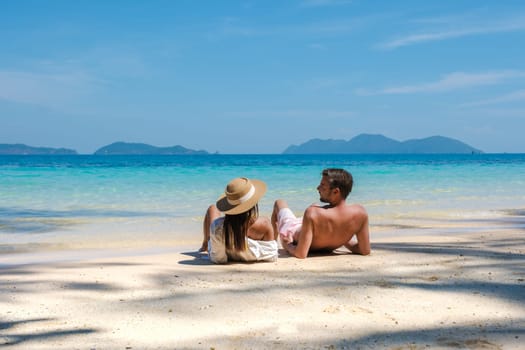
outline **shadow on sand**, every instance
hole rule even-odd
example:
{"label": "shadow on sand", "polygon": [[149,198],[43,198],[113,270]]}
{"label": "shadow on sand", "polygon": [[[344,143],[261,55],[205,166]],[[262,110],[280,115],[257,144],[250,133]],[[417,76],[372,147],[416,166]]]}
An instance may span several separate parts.
{"label": "shadow on sand", "polygon": [[[28,319],[13,321],[0,321],[0,330],[2,334],[0,334],[0,345],[7,346],[12,346],[32,342],[47,342],[52,340],[71,336],[92,334],[98,331],[92,328],[58,329],[51,331],[47,331],[27,333],[16,333],[16,327],[31,323],[49,323],[54,321],[54,319],[48,318],[36,318],[34,319]],[[4,332],[10,330],[12,331],[7,335],[3,334]]]}

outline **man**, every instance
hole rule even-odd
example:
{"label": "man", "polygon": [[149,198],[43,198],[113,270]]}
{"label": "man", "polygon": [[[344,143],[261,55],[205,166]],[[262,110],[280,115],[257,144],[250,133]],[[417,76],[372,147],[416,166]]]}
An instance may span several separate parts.
{"label": "man", "polygon": [[346,204],[346,198],[352,189],[353,181],[351,174],[343,169],[325,169],[322,173],[322,179],[317,189],[320,196],[320,201],[329,204],[322,206],[312,205],[306,209],[302,218],[296,218],[284,200],[279,199],[275,202],[271,220],[275,237],[280,236],[282,246],[292,255],[298,258],[306,258],[310,251],[331,251],[340,247],[344,246],[355,254],[366,255],[370,254],[368,215],[364,207],[356,204],[352,205]]}

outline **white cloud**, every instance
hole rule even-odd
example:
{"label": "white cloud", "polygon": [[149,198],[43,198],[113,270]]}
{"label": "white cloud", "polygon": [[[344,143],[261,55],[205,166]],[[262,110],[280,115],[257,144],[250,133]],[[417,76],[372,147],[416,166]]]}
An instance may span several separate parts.
{"label": "white cloud", "polygon": [[0,99],[2,99],[13,102],[31,104],[54,108],[67,104],[70,100],[83,95],[89,93],[94,85],[101,83],[84,72],[80,71],[75,71],[55,73],[41,73],[17,71],[0,71]]}
{"label": "white cloud", "polygon": [[488,99],[481,100],[468,103],[461,105],[464,107],[483,106],[487,105],[491,105],[503,103],[514,102],[525,101],[525,90],[519,90],[504,95]]}
{"label": "white cloud", "polygon": [[302,6],[307,7],[314,7],[331,6],[335,6],[344,5],[352,3],[352,0],[303,0],[302,5]]}
{"label": "white cloud", "polygon": [[218,32],[226,36],[253,37],[280,36],[326,35],[331,36],[351,33],[361,27],[365,26],[368,19],[358,18],[348,18],[346,19],[332,20],[309,23],[298,25],[291,25],[287,24],[281,25],[277,24],[265,25],[253,25],[249,23],[243,23],[229,19],[221,24],[220,30],[213,33],[214,35]]}
{"label": "white cloud", "polygon": [[[436,21],[441,23],[448,28],[442,28],[430,30],[421,30],[417,33],[409,34],[389,41],[380,45],[379,48],[386,49],[391,49],[434,41],[437,41],[462,37],[487,34],[509,32],[525,30],[525,16],[518,16],[497,21],[489,19],[487,20],[480,20],[473,24],[463,24],[461,19],[455,19],[456,23],[442,23],[442,20]],[[431,23],[430,19],[424,22]]]}
{"label": "white cloud", "polygon": [[428,93],[437,92],[444,92],[475,87],[480,86],[484,86],[497,84],[507,80],[521,78],[525,77],[525,71],[506,70],[504,71],[499,71],[471,74],[473,73],[456,72],[445,75],[444,77],[434,82],[411,85],[407,85],[390,87],[375,91],[362,89],[356,91],[360,95],[395,94]]}
{"label": "white cloud", "polygon": [[469,30],[464,30],[448,31],[429,33],[413,34],[393,40],[382,45],[381,44],[381,48],[388,49],[394,49],[399,47],[422,43],[431,41],[435,41],[458,37],[480,33],[482,32],[471,29]]}
{"label": "white cloud", "polygon": [[317,43],[312,43],[308,45],[309,48],[315,50],[325,50],[326,48],[327,47],[323,44]]}
{"label": "white cloud", "polygon": [[275,119],[280,120],[283,118],[287,119],[310,120],[308,119],[317,120],[320,116],[324,119],[335,119],[339,120],[343,118],[351,118],[355,117],[355,113],[351,111],[339,110],[333,110],[321,109],[317,110],[309,109],[288,109],[286,110],[268,110],[246,111],[237,111],[225,113],[226,116],[237,118],[239,117],[251,119],[259,119],[263,118],[268,119]]}

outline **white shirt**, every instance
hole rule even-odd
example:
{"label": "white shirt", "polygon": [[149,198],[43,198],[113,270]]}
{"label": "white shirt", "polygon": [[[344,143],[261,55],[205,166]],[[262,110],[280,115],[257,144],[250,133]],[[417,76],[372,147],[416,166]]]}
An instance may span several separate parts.
{"label": "white shirt", "polygon": [[213,263],[220,264],[228,263],[228,260],[233,261],[255,262],[256,261],[276,261],[278,254],[277,240],[265,241],[254,240],[246,236],[247,249],[243,251],[236,251],[232,249],[226,250],[224,238],[224,232],[223,230],[224,216],[213,221],[210,227],[210,239],[208,243],[208,250],[210,259]]}

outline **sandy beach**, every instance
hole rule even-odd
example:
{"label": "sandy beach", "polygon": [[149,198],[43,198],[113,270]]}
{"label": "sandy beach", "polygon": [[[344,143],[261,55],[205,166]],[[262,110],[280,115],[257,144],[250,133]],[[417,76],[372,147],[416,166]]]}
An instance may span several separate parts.
{"label": "sandy beach", "polygon": [[525,338],[525,243],[523,228],[516,228],[465,234],[437,235],[382,236],[373,240],[373,253],[366,257],[349,255],[343,249],[332,255],[312,256],[305,260],[290,258],[282,249],[278,261],[272,263],[213,265],[192,247],[182,248],[62,251],[2,255],[0,262],[1,293],[0,344],[7,349],[373,349],[522,349]]}
{"label": "sandy beach", "polygon": [[[368,350],[495,350],[525,350],[525,43],[525,1],[249,0],[212,1],[0,0],[0,350]],[[213,264],[204,250],[211,236],[213,261],[222,261],[222,240],[229,255],[272,262]],[[307,254],[307,248],[339,247],[330,252]],[[245,243],[253,252],[231,252]],[[243,241],[239,234],[264,242]],[[271,241],[282,234],[284,244]]]}

